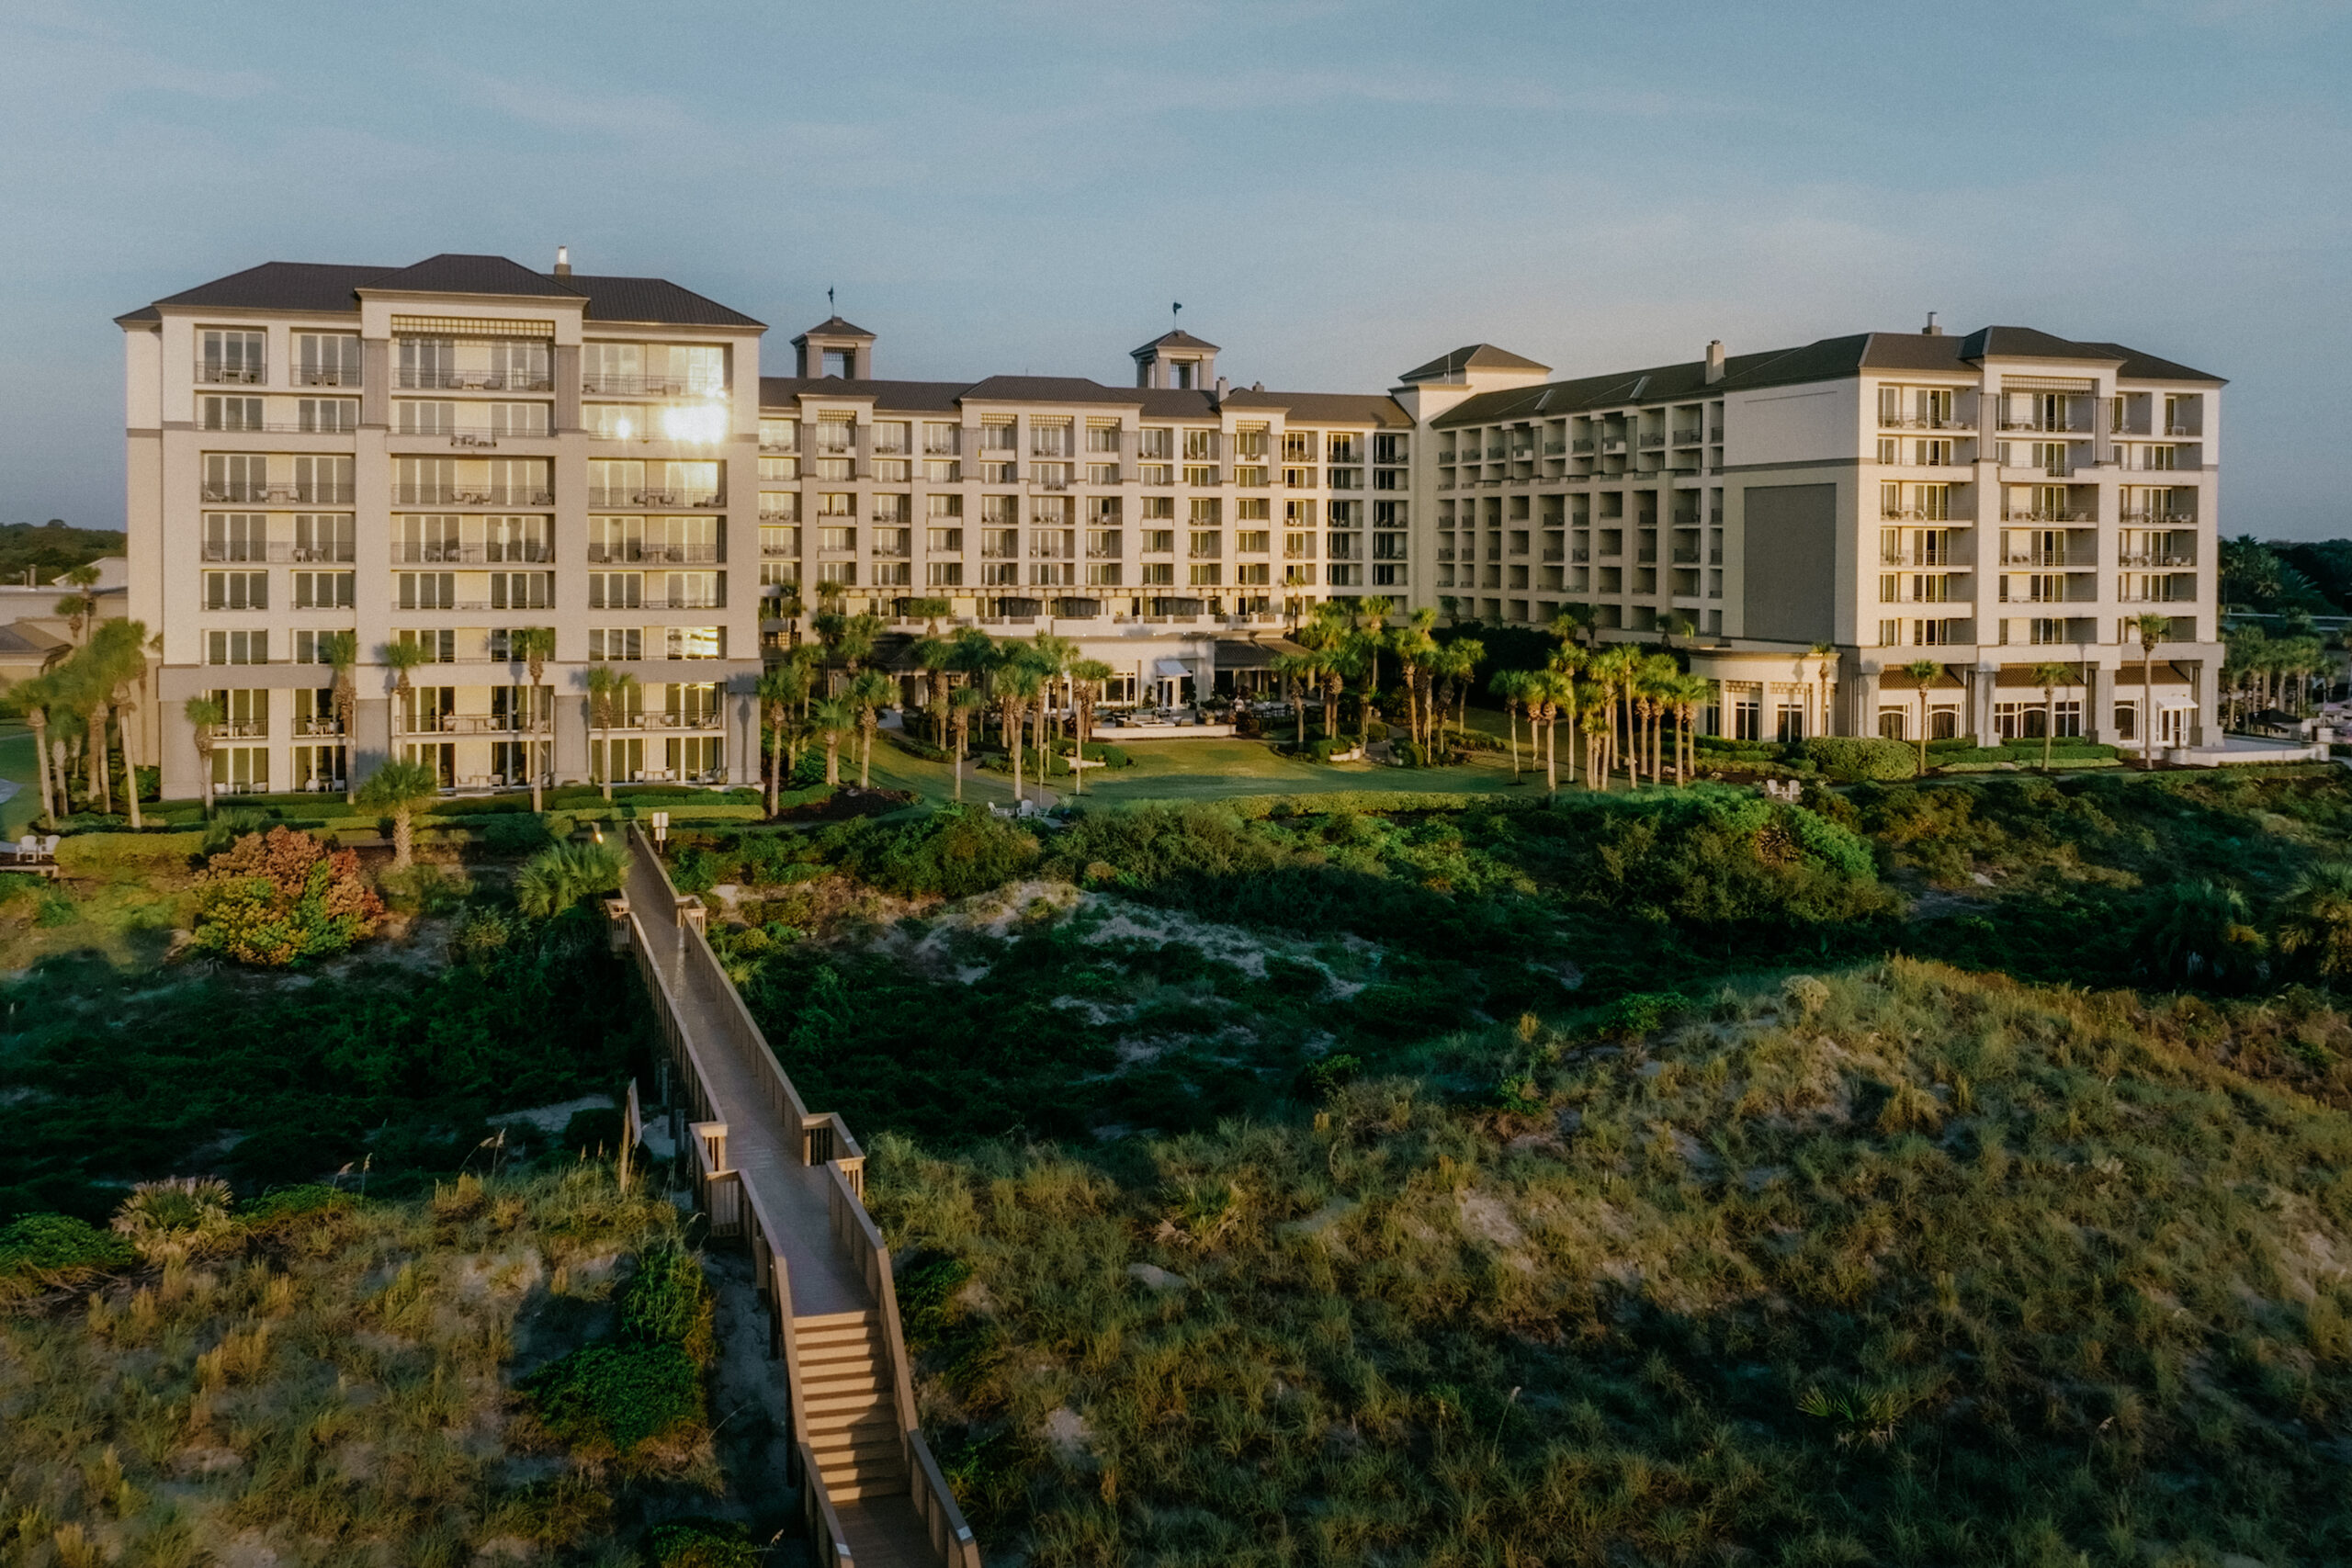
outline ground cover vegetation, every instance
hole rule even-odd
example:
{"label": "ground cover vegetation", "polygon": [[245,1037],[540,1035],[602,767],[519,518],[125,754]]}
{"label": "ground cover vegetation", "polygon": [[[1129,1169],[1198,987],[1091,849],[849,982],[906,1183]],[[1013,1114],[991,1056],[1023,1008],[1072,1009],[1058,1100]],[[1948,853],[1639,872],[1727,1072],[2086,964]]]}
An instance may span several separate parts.
{"label": "ground cover vegetation", "polygon": [[36,1568],[119,1562],[159,1568],[223,1562],[457,1564],[500,1560],[636,1562],[649,1519],[708,1507],[722,1481],[703,1382],[712,1355],[709,1293],[673,1206],[659,1194],[624,1190],[605,1163],[517,1179],[461,1178],[403,1201],[305,1185],[240,1204],[219,1181],[164,1180],[135,1190],[106,1229],[51,1214],[0,1231],[0,1565]]}

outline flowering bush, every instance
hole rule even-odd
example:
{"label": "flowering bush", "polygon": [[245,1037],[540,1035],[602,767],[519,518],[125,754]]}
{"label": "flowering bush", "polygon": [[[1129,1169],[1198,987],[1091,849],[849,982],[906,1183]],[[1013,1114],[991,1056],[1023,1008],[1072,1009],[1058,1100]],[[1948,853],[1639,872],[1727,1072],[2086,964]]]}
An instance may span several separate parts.
{"label": "flowering bush", "polygon": [[332,851],[311,835],[282,827],[241,837],[229,850],[212,856],[198,879],[195,948],[253,965],[285,966],[341,953],[373,932],[385,909],[379,897],[360,879],[355,852]]}

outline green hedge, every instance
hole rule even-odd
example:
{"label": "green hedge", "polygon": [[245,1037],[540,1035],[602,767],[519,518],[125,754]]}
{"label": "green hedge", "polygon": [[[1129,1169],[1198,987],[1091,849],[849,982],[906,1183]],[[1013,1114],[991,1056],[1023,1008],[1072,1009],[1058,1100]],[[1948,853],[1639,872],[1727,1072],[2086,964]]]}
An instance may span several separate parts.
{"label": "green hedge", "polygon": [[1540,807],[1544,797],[1498,794],[1463,794],[1389,790],[1351,790],[1315,794],[1293,794],[1239,796],[1222,802],[1248,820],[1360,813],[1454,811],[1501,807],[1522,808]]}
{"label": "green hedge", "polygon": [[1874,737],[1816,737],[1802,742],[1801,754],[1832,782],[1891,781],[1914,777],[1918,769],[1916,750],[1903,742]]}
{"label": "green hedge", "polygon": [[[1955,773],[1985,773],[1999,771],[2034,771],[2040,767],[2039,754],[2030,760],[2014,759],[1994,761],[1962,761],[1939,764],[1941,771]],[[2091,769],[2121,767],[2124,760],[2115,757],[2080,756],[2070,757],[2066,752],[2053,754],[2052,769]]]}
{"label": "green hedge", "polygon": [[80,834],[60,840],[57,857],[61,869],[69,874],[88,875],[126,865],[184,862],[201,852],[207,836],[202,830],[153,833],[107,832]]}
{"label": "green hedge", "polygon": [[901,732],[883,731],[885,740],[901,751],[925,761],[944,765],[952,764],[955,756],[949,749],[939,747]]}

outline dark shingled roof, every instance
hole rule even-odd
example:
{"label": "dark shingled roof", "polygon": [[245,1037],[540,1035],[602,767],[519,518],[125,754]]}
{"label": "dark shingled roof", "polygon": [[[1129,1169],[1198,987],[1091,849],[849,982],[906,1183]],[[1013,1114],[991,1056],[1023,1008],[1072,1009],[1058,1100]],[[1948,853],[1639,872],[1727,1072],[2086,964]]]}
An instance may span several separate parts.
{"label": "dark shingled roof", "polygon": [[1550,367],[1486,344],[1464,346],[1403,374],[1400,379],[1408,382],[1454,378],[1470,369],[1499,369],[1549,371]]}
{"label": "dark shingled roof", "polygon": [[1470,398],[1431,422],[1442,428],[1583,412],[1590,409],[1690,399],[1737,391],[1841,378],[1870,370],[1962,372],[1987,357],[2048,359],[2119,365],[2124,378],[2223,383],[2221,378],[2115,344],[2071,342],[2030,329],[1987,328],[1963,338],[1942,334],[1868,333],[1821,340],[1799,347],[1726,357],[1723,379],[1710,385],[1701,360],[1488,393]]}
{"label": "dark shingled roof", "polygon": [[575,296],[564,280],[537,273],[510,259],[497,255],[442,254],[358,285],[363,289],[429,293],[449,293],[570,299]]}
{"label": "dark shingled roof", "polygon": [[871,341],[876,335],[856,326],[835,314],[823,322],[808,330],[793,340],[796,345],[813,336],[854,337]]}
{"label": "dark shingled roof", "polygon": [[481,294],[556,300],[585,299],[585,318],[592,321],[758,328],[764,324],[661,278],[539,275],[504,257],[444,254],[403,268],[271,262],[203,284],[117,318],[123,324],[161,320],[158,306],[251,309],[317,313],[356,314],[358,289]]}
{"label": "dark shingled roof", "polygon": [[1364,394],[1261,391],[1232,390],[1223,401],[1227,408],[1283,410],[1292,423],[1368,423],[1384,427],[1410,429],[1413,420],[1393,398],[1384,394]]}
{"label": "dark shingled roof", "polygon": [[1028,376],[994,376],[967,387],[962,395],[966,400],[1001,400],[1115,403],[1138,406],[1145,401],[1146,389],[1122,389],[1108,388],[1088,378]]}
{"label": "dark shingled roof", "polygon": [[871,400],[876,409],[889,412],[953,413],[958,412],[958,400],[967,384],[824,378],[763,377],[760,379],[762,408],[789,408],[801,394]]}
{"label": "dark shingled roof", "polygon": [[1144,357],[1160,349],[1174,348],[1203,350],[1214,353],[1219,351],[1219,346],[1181,330],[1172,330],[1130,352],[1132,357]]}
{"label": "dark shingled roof", "polygon": [[764,329],[764,323],[662,278],[574,275],[560,280],[589,299],[585,315],[588,321]]}

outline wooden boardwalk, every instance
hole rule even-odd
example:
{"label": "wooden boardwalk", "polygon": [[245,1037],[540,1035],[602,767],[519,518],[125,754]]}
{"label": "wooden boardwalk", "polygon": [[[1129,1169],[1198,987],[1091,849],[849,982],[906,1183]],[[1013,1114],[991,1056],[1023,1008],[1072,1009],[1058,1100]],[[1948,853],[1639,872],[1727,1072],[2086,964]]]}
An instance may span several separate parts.
{"label": "wooden boardwalk", "polygon": [[773,1350],[788,1364],[792,1430],[812,1549],[835,1568],[893,1568],[914,1563],[980,1568],[978,1548],[918,1427],[887,1247],[863,1204],[863,1154],[837,1115],[809,1113],[705,941],[698,901],[676,896],[652,846],[633,829],[624,897],[609,901],[616,940],[633,952],[667,1043],[677,1084],[673,1100],[695,1111],[684,1147],[713,1239],[740,1239],[752,1253],[756,1280],[771,1314]]}

